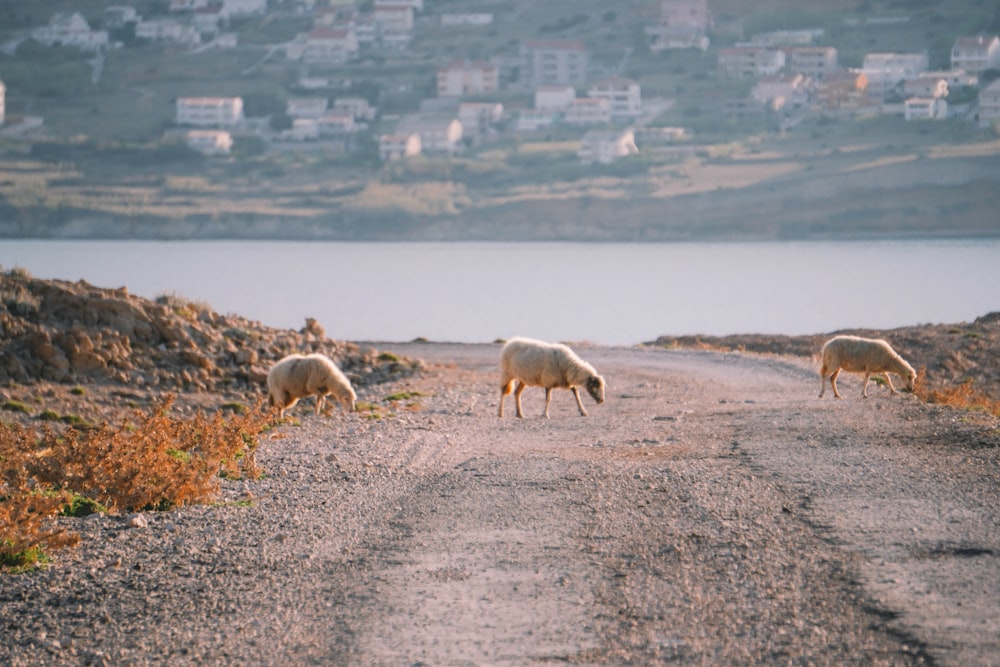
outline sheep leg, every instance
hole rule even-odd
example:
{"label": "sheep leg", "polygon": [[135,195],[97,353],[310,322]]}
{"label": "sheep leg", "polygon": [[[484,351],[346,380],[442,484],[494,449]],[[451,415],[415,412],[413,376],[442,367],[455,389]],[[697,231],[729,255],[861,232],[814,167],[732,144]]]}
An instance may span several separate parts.
{"label": "sheep leg", "polygon": [[501,387],[500,402],[498,416],[502,418],[504,415],[504,404],[506,396],[507,396],[513,392],[514,381],[512,378],[511,380],[504,382]]}
{"label": "sheep leg", "polygon": [[830,377],[830,382],[835,398],[842,398],[838,391],[836,381],[839,375],[841,369],[837,368]]}
{"label": "sheep leg", "polygon": [[886,372],[882,374],[886,382],[889,389],[892,394],[896,394],[898,393],[893,384],[890,377],[889,373]]}
{"label": "sheep leg", "polygon": [[549,407],[551,399],[552,388],[546,386],[545,391],[545,405],[543,413],[543,417],[547,419],[549,418]]}
{"label": "sheep leg", "polygon": [[519,380],[516,387],[514,394],[515,401],[516,407],[516,414],[518,418],[524,418],[523,415],[521,400],[521,395],[526,387],[526,384]]}
{"label": "sheep leg", "polygon": [[862,395],[863,399],[868,397],[867,392],[867,387],[869,383],[871,375],[870,373],[866,372],[864,377],[864,381],[862,391]]}
{"label": "sheep leg", "polygon": [[319,415],[322,409],[325,404],[325,395],[319,394],[316,399],[315,411],[315,415]]}
{"label": "sheep leg", "polygon": [[582,403],[580,395],[578,390],[575,386],[571,388],[576,400],[581,416],[587,416],[587,413]]}

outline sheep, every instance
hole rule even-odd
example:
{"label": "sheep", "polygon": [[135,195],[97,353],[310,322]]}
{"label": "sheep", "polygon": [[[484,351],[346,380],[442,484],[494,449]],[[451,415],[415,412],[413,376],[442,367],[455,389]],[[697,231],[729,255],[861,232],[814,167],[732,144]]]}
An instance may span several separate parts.
{"label": "sheep", "polygon": [[331,360],[322,354],[291,354],[278,361],[270,370],[267,377],[268,397],[269,405],[279,407],[279,417],[284,418],[285,410],[294,406],[300,398],[316,395],[315,413],[317,416],[325,405],[327,395],[332,394],[349,413],[355,411],[356,395],[349,380]]}
{"label": "sheep", "polygon": [[[599,405],[605,401],[605,381],[591,365],[581,359],[567,346],[560,344],[553,344],[531,339],[518,337],[507,341],[501,352],[501,393],[498,417],[504,417],[504,399],[513,391],[515,399],[517,417],[523,418],[521,395],[527,386],[545,387],[545,406],[543,417],[548,419],[552,388],[568,388],[574,393],[581,417],[587,416],[577,387],[582,385]],[[516,391],[512,388],[517,380]]]}
{"label": "sheep", "polygon": [[867,387],[872,374],[881,374],[885,379],[891,392],[897,393],[887,373],[892,372],[906,380],[906,391],[913,392],[916,373],[912,367],[897,353],[891,347],[887,341],[880,339],[870,339],[846,335],[839,335],[827,341],[822,348],[821,385],[820,399],[824,396],[826,383],[828,377],[835,397],[840,398],[836,381],[841,370],[852,372],[861,372],[865,374],[861,397],[867,398]]}

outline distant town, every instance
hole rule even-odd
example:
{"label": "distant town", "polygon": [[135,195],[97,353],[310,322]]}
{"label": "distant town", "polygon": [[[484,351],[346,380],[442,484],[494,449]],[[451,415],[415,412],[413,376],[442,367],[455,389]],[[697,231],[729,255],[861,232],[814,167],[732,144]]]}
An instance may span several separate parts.
{"label": "distant town", "polygon": [[[571,39],[537,39],[520,42],[515,53],[497,54],[484,60],[458,59],[436,67],[436,94],[397,118],[394,129],[374,136],[381,160],[403,159],[424,153],[455,154],[473,144],[488,143],[501,126],[529,134],[557,124],[580,129],[579,160],[607,163],[638,152],[637,141],[662,148],[686,136],[683,127],[658,127],[651,123],[672,100],[643,97],[642,81],[616,74],[594,77],[586,43]],[[948,63],[932,68],[927,52],[914,43],[912,51],[866,53],[861,67],[841,67],[836,46],[820,46],[823,29],[785,29],[750,35],[745,42],[717,49],[718,70],[734,80],[754,82],[747,95],[724,100],[724,115],[729,118],[770,115],[789,125],[808,112],[845,114],[875,111],[909,121],[959,118],[987,129],[1000,120],[1000,40],[997,35],[956,35]],[[145,16],[129,5],[109,6],[90,18],[77,11],[59,13],[24,36],[43,45],[69,47],[96,54],[161,42],[189,50],[239,48],[239,35],[226,29],[236,19],[266,20],[272,13],[290,12],[307,17],[311,26],[287,42],[268,44],[268,53],[302,65],[305,72],[320,71],[327,66],[344,66],[377,52],[406,53],[423,25],[432,20],[455,31],[486,30],[495,20],[492,12],[429,11],[422,0],[377,0],[370,2],[303,0],[270,3],[266,0],[172,0],[157,7],[162,13]],[[301,76],[296,83],[302,94],[287,99],[285,109],[267,124],[250,122],[240,96],[183,96],[176,98],[174,136],[180,136],[192,149],[207,155],[229,155],[236,135],[249,132],[277,145],[337,142],[349,151],[354,135],[370,133],[380,110],[365,98],[328,94],[338,83],[318,74]],[[713,17],[709,0],[661,0],[657,19],[644,28],[652,52],[675,49],[709,50]],[[5,137],[43,130],[45,120],[25,117],[5,129]],[[477,99],[496,94],[507,86],[524,94],[516,108]],[[904,15],[863,20],[885,24],[908,21]],[[0,121],[6,121],[3,110],[6,88],[0,84]],[[509,80],[512,67],[520,69],[517,81]],[[439,3],[447,9],[459,3]]]}
{"label": "distant town", "polygon": [[[884,117],[903,124],[920,123],[929,133],[958,124],[992,141],[1000,123],[1000,36],[982,30],[933,36],[951,47],[946,53],[920,42],[919,30],[907,31],[914,16],[895,5],[822,16],[817,25],[806,25],[801,11],[784,25],[773,16],[754,32],[752,21],[738,20],[722,0],[665,0],[617,5],[550,3],[544,11],[548,22],[514,30],[524,6],[516,2],[501,11],[496,3],[419,0],[148,0],[127,4],[84,3],[78,11],[59,8],[37,25],[8,7],[0,50],[0,152],[18,155],[17,144],[80,138],[79,115],[59,117],[58,100],[74,105],[70,93],[31,80],[25,65],[50,53],[85,59],[89,83],[73,80],[74,87],[134,91],[142,102],[109,111],[97,98],[87,108],[105,141],[119,140],[132,146],[182,146],[213,161],[263,154],[328,154],[371,167],[423,158],[490,159],[490,147],[529,143],[539,152],[548,144],[563,155],[571,150],[577,165],[609,165],[627,160],[682,161],[710,144],[760,132],[787,133],[812,120]],[[220,84],[213,69],[240,67]],[[152,87],[169,80],[173,95]],[[866,35],[870,49],[860,49],[858,35]]]}

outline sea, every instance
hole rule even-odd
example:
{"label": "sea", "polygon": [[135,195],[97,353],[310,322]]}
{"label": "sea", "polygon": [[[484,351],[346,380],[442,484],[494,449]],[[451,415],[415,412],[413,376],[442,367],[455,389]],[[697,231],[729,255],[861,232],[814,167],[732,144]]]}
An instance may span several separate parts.
{"label": "sea", "polygon": [[550,340],[632,346],[664,335],[756,333],[798,335],[864,328],[891,328],[929,323],[958,323],[1000,310],[1000,239],[978,240],[930,240],[721,243],[369,243],[253,241],[126,241],[0,240],[0,267],[25,269],[37,278],[83,281],[101,287],[126,287],[130,293],[150,298],[167,294],[202,303],[223,314],[236,314],[273,327],[300,329],[308,317],[317,320],[331,337],[350,341],[399,342],[420,338],[443,342],[488,342],[520,335]]}

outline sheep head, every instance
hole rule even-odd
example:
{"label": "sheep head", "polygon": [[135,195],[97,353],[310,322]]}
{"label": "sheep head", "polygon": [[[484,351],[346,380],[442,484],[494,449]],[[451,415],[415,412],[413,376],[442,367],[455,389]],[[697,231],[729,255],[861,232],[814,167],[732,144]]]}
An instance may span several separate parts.
{"label": "sheep head", "polygon": [[588,378],[585,384],[585,387],[587,391],[598,404],[602,404],[605,399],[605,380],[599,375],[595,375]]}

